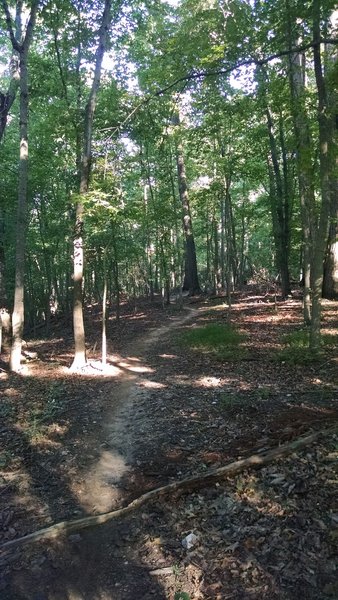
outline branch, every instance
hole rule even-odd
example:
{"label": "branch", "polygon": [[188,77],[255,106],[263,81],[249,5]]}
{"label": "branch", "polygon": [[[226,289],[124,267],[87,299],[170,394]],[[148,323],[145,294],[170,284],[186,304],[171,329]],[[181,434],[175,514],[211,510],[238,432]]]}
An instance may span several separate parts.
{"label": "branch", "polygon": [[[12,19],[10,13],[8,5],[7,0],[1,0],[1,1],[5,15],[6,23],[13,49],[19,53],[26,51],[29,47],[31,40],[37,12],[39,0],[34,0],[32,3],[30,15],[28,22],[25,36],[23,42],[19,43],[13,29]],[[21,22],[21,16],[20,19]]]}
{"label": "branch", "polygon": [[275,59],[292,54],[303,52],[322,43],[327,45],[331,44],[336,45],[338,44],[338,38],[326,38],[316,42],[313,41],[303,45],[290,49],[278,52],[261,59],[256,58],[252,58],[241,61],[225,69],[221,69],[212,71],[204,71],[188,74],[177,79],[173,82],[153,93],[136,105],[123,121],[119,125],[112,128],[105,128],[105,131],[111,130],[112,132],[105,142],[110,140],[114,133],[120,130],[141,108],[149,103],[153,99],[163,95],[181,83],[185,84],[190,81],[210,77],[214,77],[222,75],[228,75],[239,68],[252,65],[262,66],[270,62]]}
{"label": "branch", "polygon": [[0,551],[45,539],[55,538],[61,534],[69,535],[71,532],[83,530],[122,517],[138,508],[147,502],[159,497],[167,496],[176,493],[191,492],[214,484],[227,477],[235,475],[249,468],[260,468],[276,460],[284,457],[314,442],[320,437],[336,433],[338,429],[338,423],[336,425],[328,429],[318,431],[312,434],[298,438],[292,442],[285,444],[261,454],[254,454],[247,458],[233,462],[225,466],[208,472],[200,476],[193,476],[152,490],[140,496],[123,508],[101,514],[68,521],[64,521],[19,538],[6,542],[1,546]]}
{"label": "branch", "polygon": [[59,47],[57,31],[54,27],[54,22],[53,24],[53,32],[54,44],[57,60],[58,67],[61,81],[64,93],[64,96],[67,103],[68,108],[70,108],[70,104],[69,102],[67,86],[63,70],[61,56]]}
{"label": "branch", "polygon": [[328,44],[338,45],[338,38],[328,38],[310,42],[294,48],[278,52],[261,59],[253,57],[237,63],[236,64],[225,69],[220,69],[212,71],[205,71],[193,73],[179,78],[172,83],[154,93],[153,96],[158,96],[162,95],[180,83],[185,81],[189,81],[197,79],[222,75],[227,75],[242,67],[253,65],[262,66],[278,58],[292,54],[303,52],[321,44]]}
{"label": "branch", "polygon": [[9,9],[8,5],[7,0],[1,0],[1,1],[5,15],[6,23],[8,32],[11,40],[12,46],[14,50],[20,53],[22,49],[22,45],[18,42],[14,33],[12,22],[12,20]]}
{"label": "branch", "polygon": [[37,12],[39,4],[39,0],[35,0],[32,2],[30,15],[26,30],[26,32],[22,47],[24,51],[27,51],[30,45],[33,33],[33,31],[36,19]]}

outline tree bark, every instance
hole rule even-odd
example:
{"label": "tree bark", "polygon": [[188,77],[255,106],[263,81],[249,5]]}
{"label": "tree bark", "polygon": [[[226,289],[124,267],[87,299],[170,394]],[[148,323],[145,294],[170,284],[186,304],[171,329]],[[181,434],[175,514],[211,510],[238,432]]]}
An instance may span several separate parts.
{"label": "tree bark", "polygon": [[14,31],[7,0],[1,0],[6,19],[6,24],[14,52],[19,55],[19,73],[20,107],[19,133],[20,137],[17,216],[16,229],[15,287],[14,292],[14,301],[12,317],[12,343],[10,361],[10,369],[15,372],[20,371],[22,340],[24,321],[24,295],[25,261],[26,220],[28,173],[28,114],[29,102],[28,79],[28,67],[27,62],[29,49],[32,38],[39,1],[33,1],[25,35],[23,39],[18,40],[18,36],[21,35],[21,17],[22,3],[17,3],[16,22],[16,27]]}
{"label": "tree bark", "polygon": [[101,74],[102,62],[107,43],[109,26],[111,21],[111,0],[105,0],[105,5],[100,28],[98,45],[96,50],[94,75],[90,93],[85,109],[84,128],[84,143],[80,166],[80,179],[79,198],[76,207],[76,220],[73,245],[74,249],[74,254],[73,259],[74,263],[73,300],[73,320],[75,351],[74,359],[71,368],[73,370],[81,370],[86,364],[85,331],[83,313],[83,284],[84,262],[83,231],[84,225],[83,221],[84,211],[83,196],[88,192],[90,179],[92,155],[92,135],[94,115],[96,106],[97,94],[99,89]]}
{"label": "tree bark", "polygon": [[183,212],[183,227],[185,239],[185,274],[183,286],[183,290],[189,291],[190,296],[200,292],[200,286],[198,277],[196,251],[192,225],[186,176],[182,144],[180,142],[177,147],[177,169],[178,175],[179,191]]}
{"label": "tree bark", "polygon": [[290,242],[289,235],[289,220],[288,199],[285,198],[285,192],[278,159],[278,154],[277,145],[273,131],[273,123],[271,113],[267,106],[266,114],[270,146],[271,159],[275,181],[275,203],[271,210],[275,211],[276,218],[273,220],[275,224],[275,234],[277,258],[277,265],[279,269],[281,277],[281,289],[283,298],[286,298],[290,292],[290,281],[288,261],[289,259],[289,246]]}
{"label": "tree bark", "polygon": [[325,299],[338,300],[338,188],[333,198],[334,205],[331,215],[331,220],[329,232],[329,239],[327,252],[324,265],[323,293],[322,294]]}
{"label": "tree bark", "polygon": [[[304,101],[305,89],[304,73],[305,69],[303,54],[289,54],[289,79],[291,98],[291,106],[296,147],[296,157],[303,237],[303,270],[304,286],[303,309],[304,322],[309,325],[311,321],[311,267],[314,239],[315,217],[314,172],[312,161],[313,149],[310,130],[306,114]],[[289,46],[293,45],[291,30],[291,24],[289,21]]]}
{"label": "tree bark", "polygon": [[331,197],[330,223],[328,245],[324,265],[323,297],[329,299],[338,300],[338,115],[338,90],[335,84],[335,79],[337,75],[338,62],[337,53],[328,54],[327,74],[328,84],[328,98],[330,115],[332,123],[333,141],[333,151],[336,155],[336,160],[330,175]]}
{"label": "tree bark", "polygon": [[[11,108],[16,98],[20,85],[20,59],[18,50],[18,46],[14,47],[12,42],[13,52],[11,59],[10,69],[11,73],[11,78],[6,93],[0,92],[0,143],[2,139],[6,128],[8,116]],[[14,38],[17,44],[20,44],[22,40],[22,2],[17,2],[16,6],[15,25]],[[3,7],[6,15],[7,25],[8,27],[12,27],[12,22],[7,9],[6,13],[6,3],[2,2]]]}
{"label": "tree bark", "polygon": [[[269,169],[270,187],[274,192],[271,196],[271,208],[273,225],[273,229],[276,251],[276,265],[281,277],[281,289],[283,298],[286,298],[290,293],[289,259],[290,239],[290,203],[289,199],[286,195],[287,191],[285,188],[285,173],[283,178],[281,172],[279,150],[274,131],[274,125],[273,118],[268,103],[266,87],[266,74],[262,66],[257,72],[257,76],[262,103],[267,125],[270,149],[271,165]],[[285,159],[283,166],[285,172]],[[274,182],[271,180],[273,176]]]}
{"label": "tree bark", "polygon": [[319,138],[319,166],[321,201],[319,220],[314,248],[311,273],[312,301],[312,317],[310,333],[310,346],[313,351],[318,351],[320,347],[321,305],[321,300],[323,281],[323,265],[329,230],[329,217],[330,213],[332,188],[331,183],[334,170],[333,131],[333,122],[330,113],[325,79],[323,74],[320,43],[321,0],[313,0],[313,39],[314,43],[313,50],[315,76],[318,96],[318,114]]}

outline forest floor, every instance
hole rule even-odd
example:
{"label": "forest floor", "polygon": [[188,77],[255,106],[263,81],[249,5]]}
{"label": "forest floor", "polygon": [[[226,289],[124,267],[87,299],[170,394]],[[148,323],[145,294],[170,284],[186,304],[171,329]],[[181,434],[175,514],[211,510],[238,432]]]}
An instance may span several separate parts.
{"label": "forest floor", "polygon": [[[235,460],[275,448],[302,435],[327,428],[338,421],[338,375],[337,346],[326,346],[319,360],[303,364],[277,356],[283,346],[283,335],[302,329],[301,301],[296,299],[275,303],[272,295],[251,288],[236,294],[230,311],[222,298],[192,298],[181,313],[175,305],[163,310],[161,303],[140,302],[137,307],[124,306],[118,331],[115,319],[109,320],[109,354],[106,372],[100,370],[99,308],[93,307],[87,313],[88,355],[92,365],[82,374],[71,373],[72,349],[71,326],[64,321],[54,323],[49,339],[27,339],[27,350],[37,352],[37,359],[27,361],[20,375],[9,375],[3,362],[0,374],[0,526],[0,545],[57,522],[114,510],[152,489],[192,475],[200,475]],[[154,499],[124,517],[90,529],[0,551],[0,596],[2,600],[138,600],[145,599],[321,600],[338,598],[337,557],[338,533],[338,434],[331,433],[302,449],[257,470],[248,469],[194,492]],[[246,336],[235,355],[221,359],[210,352],[189,348],[182,343],[180,335],[205,324],[230,323]],[[337,302],[324,302],[323,331],[332,336],[338,336]],[[192,546],[187,549],[187,535],[194,533]]]}

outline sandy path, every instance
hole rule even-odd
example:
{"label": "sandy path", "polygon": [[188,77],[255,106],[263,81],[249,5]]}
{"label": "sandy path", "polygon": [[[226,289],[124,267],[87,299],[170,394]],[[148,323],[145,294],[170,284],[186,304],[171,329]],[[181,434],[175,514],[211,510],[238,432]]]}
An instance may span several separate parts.
{"label": "sandy path", "polygon": [[99,460],[87,475],[83,493],[81,497],[81,502],[87,512],[106,512],[115,508],[120,504],[123,496],[119,487],[120,482],[131,470],[131,466],[137,458],[137,448],[133,447],[133,441],[130,432],[130,422],[137,420],[140,428],[148,415],[136,405],[142,396],[142,405],[146,404],[148,391],[151,386],[149,379],[152,371],[147,364],[147,352],[165,335],[171,330],[191,320],[198,314],[198,310],[189,308],[187,314],[173,318],[171,323],[151,331],[133,344],[131,355],[124,359],[115,356],[114,363],[120,370],[117,386],[114,392],[112,413],[106,416],[105,435],[106,440]]}

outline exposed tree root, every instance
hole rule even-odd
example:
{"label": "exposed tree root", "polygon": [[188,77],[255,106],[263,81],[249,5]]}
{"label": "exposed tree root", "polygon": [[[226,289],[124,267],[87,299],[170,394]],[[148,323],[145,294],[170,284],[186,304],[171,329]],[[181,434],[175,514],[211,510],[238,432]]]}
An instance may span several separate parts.
{"label": "exposed tree root", "polygon": [[277,448],[236,461],[227,465],[198,476],[193,476],[152,490],[140,496],[124,507],[107,513],[61,522],[22,537],[6,542],[0,547],[2,551],[13,547],[48,538],[54,538],[62,534],[68,535],[72,532],[81,530],[105,523],[123,516],[138,508],[150,500],[167,495],[176,493],[191,492],[213,484],[226,477],[235,475],[248,468],[259,468],[288,455],[312,443],[320,437],[338,432],[338,423],[327,429],[321,430],[309,435],[300,437],[293,441],[282,445]]}

